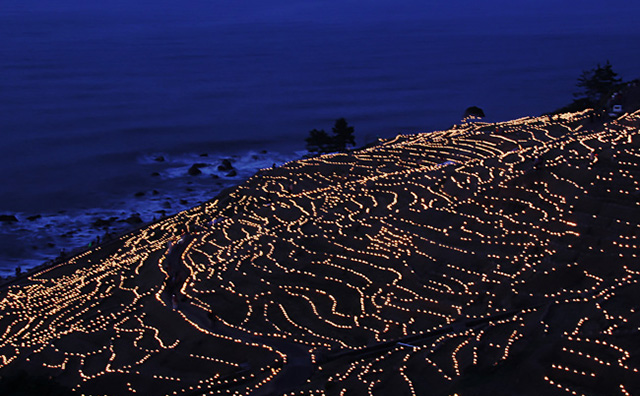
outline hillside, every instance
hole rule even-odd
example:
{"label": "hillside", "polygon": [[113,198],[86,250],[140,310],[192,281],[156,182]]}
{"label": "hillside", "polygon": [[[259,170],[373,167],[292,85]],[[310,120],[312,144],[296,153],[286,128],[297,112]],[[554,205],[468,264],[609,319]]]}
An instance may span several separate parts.
{"label": "hillside", "polygon": [[279,168],[262,170],[243,184],[208,203],[159,222],[24,279],[0,291],[0,391],[25,370],[29,378],[92,395],[160,394],[315,395],[565,395],[626,395],[640,393],[640,330],[638,240],[640,233],[640,111],[603,124],[586,111],[492,124],[470,124],[444,131],[403,136],[363,150],[291,162]]}

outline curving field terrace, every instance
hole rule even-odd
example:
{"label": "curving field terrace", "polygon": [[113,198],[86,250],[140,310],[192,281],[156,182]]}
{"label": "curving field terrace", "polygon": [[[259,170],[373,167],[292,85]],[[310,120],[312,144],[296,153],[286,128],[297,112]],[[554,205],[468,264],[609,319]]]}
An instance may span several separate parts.
{"label": "curving field terrace", "polygon": [[195,395],[199,394],[260,395],[630,395],[640,393],[640,259],[640,111],[605,123],[584,112],[523,119],[495,124],[470,124],[443,131],[399,137],[366,149],[291,162],[279,168],[262,170],[243,184],[205,204],[156,223],[0,289],[0,376],[9,377],[21,369],[85,395]]}

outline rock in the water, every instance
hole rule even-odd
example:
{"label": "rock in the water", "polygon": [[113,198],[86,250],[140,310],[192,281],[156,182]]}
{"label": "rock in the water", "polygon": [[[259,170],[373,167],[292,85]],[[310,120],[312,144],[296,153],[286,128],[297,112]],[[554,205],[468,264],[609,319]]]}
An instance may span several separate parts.
{"label": "rock in the water", "polygon": [[221,165],[218,166],[218,170],[221,171],[228,171],[233,169],[233,165],[232,165],[230,160],[228,159],[223,159]]}
{"label": "rock in the water", "polygon": [[107,227],[111,225],[113,221],[117,220],[117,217],[112,217],[108,219],[98,219],[96,220],[92,223],[93,227]]}
{"label": "rock in the water", "polygon": [[183,199],[180,199],[180,204],[185,205],[189,202],[188,201]]}
{"label": "rock in the water", "polygon": [[139,224],[143,222],[141,218],[138,214],[132,214],[130,217],[123,221],[125,222],[132,225],[137,224]]}
{"label": "rock in the water", "polygon": [[18,222],[18,220],[15,215],[0,215],[0,222],[4,222],[8,223],[13,222]]}
{"label": "rock in the water", "polygon": [[218,179],[219,177],[219,176],[215,174],[211,174],[211,177],[214,179]]}
{"label": "rock in the water", "polygon": [[156,190],[152,190],[152,194],[155,195],[159,195],[159,192]]}
{"label": "rock in the water", "polygon": [[202,172],[197,165],[196,163],[189,168],[188,173],[189,175],[194,176],[200,175]]}
{"label": "rock in the water", "polygon": [[207,153],[204,153],[200,154],[200,157],[208,157],[208,154]]}
{"label": "rock in the water", "polygon": [[160,176],[160,173],[158,172],[154,172],[150,174],[152,175],[151,176],[155,177]]}
{"label": "rock in the water", "polygon": [[133,195],[136,197],[141,197],[145,195],[145,193],[143,192],[137,192]]}
{"label": "rock in the water", "polygon": [[237,173],[235,169],[233,169],[225,175],[228,177],[233,177],[237,175]]}
{"label": "rock in the water", "polygon": [[157,162],[164,162],[165,160],[166,159],[162,156],[159,156],[154,159]]}
{"label": "rock in the water", "polygon": [[42,217],[40,214],[35,215],[29,216],[28,215],[27,220],[32,221],[39,219]]}

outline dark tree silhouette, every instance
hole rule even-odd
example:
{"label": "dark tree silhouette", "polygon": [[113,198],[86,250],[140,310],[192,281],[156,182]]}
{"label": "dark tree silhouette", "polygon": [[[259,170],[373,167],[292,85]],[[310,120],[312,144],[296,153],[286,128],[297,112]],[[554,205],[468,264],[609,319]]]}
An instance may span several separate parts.
{"label": "dark tree silhouette", "polygon": [[347,121],[343,118],[335,120],[335,124],[332,130],[333,134],[332,136],[328,135],[324,130],[320,130],[314,129],[309,132],[309,136],[305,139],[307,150],[311,153],[318,153],[320,154],[346,150],[348,146],[355,146],[354,131],[354,127],[348,125]]}
{"label": "dark tree silhouette", "polygon": [[613,91],[618,87],[622,80],[616,77],[619,75],[612,70],[612,66],[608,60],[604,66],[598,64],[596,68],[583,71],[578,80],[577,87],[582,90],[573,94],[577,98],[576,102],[583,101],[592,106],[601,105],[604,99]]}
{"label": "dark tree silhouette", "polygon": [[465,122],[469,120],[469,119],[478,118],[482,118],[486,117],[484,111],[480,108],[476,106],[471,106],[465,110],[462,121]]}
{"label": "dark tree silhouette", "polygon": [[315,153],[325,153],[333,151],[334,146],[333,142],[330,136],[323,130],[314,129],[309,132],[309,136],[305,139],[306,143],[306,148],[308,152]]}
{"label": "dark tree silhouette", "polygon": [[333,140],[335,147],[339,150],[345,150],[349,146],[355,146],[354,127],[348,125],[347,121],[343,118],[340,118],[335,121],[335,124],[332,130],[334,135]]}

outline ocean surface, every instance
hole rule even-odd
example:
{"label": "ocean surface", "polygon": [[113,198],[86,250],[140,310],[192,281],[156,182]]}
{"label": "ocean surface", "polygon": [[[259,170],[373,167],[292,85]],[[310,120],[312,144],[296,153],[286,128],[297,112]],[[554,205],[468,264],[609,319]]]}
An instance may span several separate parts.
{"label": "ocean surface", "polygon": [[[321,1],[322,7],[282,0],[271,3],[251,1],[222,5],[200,0],[186,5],[168,0],[152,3],[115,1],[100,5],[76,0],[49,3],[39,0],[6,0],[0,8],[0,215],[14,215],[18,222],[0,222],[0,274],[12,273],[17,265],[25,269],[92,242],[107,232],[118,233],[132,226],[123,221],[137,216],[144,221],[182,210],[214,197],[221,189],[241,182],[259,169],[291,161],[304,153],[304,140],[311,128],[330,130],[335,119],[343,116],[355,129],[357,146],[401,133],[435,131],[459,123],[465,107],[481,106],[490,122],[549,112],[570,102],[580,73],[608,60],[623,79],[640,78],[640,25],[629,15],[543,11],[532,14],[476,11],[435,13],[411,1],[398,8],[385,1],[370,9],[361,9],[356,2]],[[216,169],[223,159],[231,160],[237,175]],[[195,163],[205,164],[202,175],[190,176],[187,171]]]}

